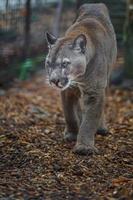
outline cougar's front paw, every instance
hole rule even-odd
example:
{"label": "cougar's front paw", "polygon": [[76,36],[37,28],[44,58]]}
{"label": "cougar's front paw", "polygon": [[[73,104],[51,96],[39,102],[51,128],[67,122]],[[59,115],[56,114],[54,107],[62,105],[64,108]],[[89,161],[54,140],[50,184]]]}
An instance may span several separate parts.
{"label": "cougar's front paw", "polygon": [[98,152],[97,148],[89,146],[82,144],[76,144],[73,150],[74,153],[81,155],[92,155],[94,153],[98,153]]}
{"label": "cougar's front paw", "polygon": [[98,135],[107,136],[109,133],[108,129],[104,128],[99,128],[97,131],[97,133]]}
{"label": "cougar's front paw", "polygon": [[67,132],[65,132],[64,135],[64,140],[68,142],[76,141],[77,139],[77,135],[73,133]]}

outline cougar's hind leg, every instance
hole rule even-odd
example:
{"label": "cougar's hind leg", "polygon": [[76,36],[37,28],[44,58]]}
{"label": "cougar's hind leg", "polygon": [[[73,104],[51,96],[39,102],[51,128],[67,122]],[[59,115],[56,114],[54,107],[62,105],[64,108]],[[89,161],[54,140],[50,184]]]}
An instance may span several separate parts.
{"label": "cougar's hind leg", "polygon": [[79,99],[77,103],[75,106],[76,111],[77,115],[76,114],[77,118],[79,127],[80,127],[82,120],[82,111]]}

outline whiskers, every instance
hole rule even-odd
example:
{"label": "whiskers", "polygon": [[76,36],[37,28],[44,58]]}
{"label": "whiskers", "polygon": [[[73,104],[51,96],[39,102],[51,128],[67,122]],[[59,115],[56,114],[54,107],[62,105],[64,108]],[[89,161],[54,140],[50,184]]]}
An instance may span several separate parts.
{"label": "whiskers", "polygon": [[52,85],[55,89],[65,91],[63,90],[69,89],[73,89],[79,87],[83,87],[84,85],[84,83],[80,82],[81,81],[73,80],[69,79],[68,83],[63,87],[62,85],[62,88],[60,88],[56,86],[55,85],[50,83],[48,75],[47,77],[46,75],[45,82],[48,86],[51,86]]}
{"label": "whiskers", "polygon": [[65,90],[69,88],[69,89],[73,89],[79,87],[84,86],[84,83],[74,80],[69,80],[69,81],[66,86],[61,89],[64,90]]}
{"label": "whiskers", "polygon": [[71,80],[70,82],[70,86],[73,87],[84,86],[84,83],[74,80]]}

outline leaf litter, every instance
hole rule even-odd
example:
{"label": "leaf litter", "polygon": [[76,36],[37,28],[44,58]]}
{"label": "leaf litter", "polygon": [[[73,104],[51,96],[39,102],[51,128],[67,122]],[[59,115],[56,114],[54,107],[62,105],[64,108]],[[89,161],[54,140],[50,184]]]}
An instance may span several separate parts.
{"label": "leaf litter", "polygon": [[111,200],[122,199],[129,200],[133,199],[133,114],[133,95],[132,91],[123,90],[111,87],[109,95],[107,99],[106,111],[109,130],[110,134],[106,137],[96,135],[96,145],[101,154],[90,156],[79,156],[72,153],[73,144],[68,144],[63,141],[63,132],[65,125],[61,104],[60,95],[58,91],[44,84],[44,76],[37,75],[30,80],[20,83],[16,83],[14,87],[5,92],[0,98],[0,185],[0,199],[4,200],[25,199],[43,199],[62,200],[66,199],[75,200],[100,200],[98,199]]}

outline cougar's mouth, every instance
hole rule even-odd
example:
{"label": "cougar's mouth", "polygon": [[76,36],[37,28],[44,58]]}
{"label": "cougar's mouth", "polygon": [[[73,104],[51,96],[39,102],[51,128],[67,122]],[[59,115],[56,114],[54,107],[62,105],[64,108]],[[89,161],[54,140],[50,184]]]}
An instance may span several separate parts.
{"label": "cougar's mouth", "polygon": [[70,87],[71,83],[70,85],[70,81],[69,79],[67,83],[64,87],[63,86],[61,90],[63,90],[61,91],[65,90]]}
{"label": "cougar's mouth", "polygon": [[70,83],[70,82],[67,77],[64,77],[59,79],[55,79],[49,80],[49,81],[51,85],[56,86],[56,88],[58,88],[62,90],[64,90],[69,87]]}
{"label": "cougar's mouth", "polygon": [[70,80],[67,78],[66,80],[62,80],[60,83],[60,89],[63,90],[67,89],[70,85]]}

